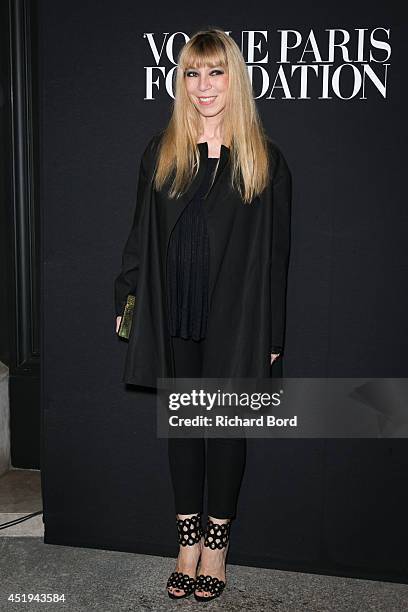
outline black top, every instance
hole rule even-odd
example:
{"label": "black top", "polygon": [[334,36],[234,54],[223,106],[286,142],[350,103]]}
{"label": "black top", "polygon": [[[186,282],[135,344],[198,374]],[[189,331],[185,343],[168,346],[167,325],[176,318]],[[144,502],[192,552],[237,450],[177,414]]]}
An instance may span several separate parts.
{"label": "black top", "polygon": [[171,336],[175,336],[197,340],[205,338],[207,325],[208,309],[209,255],[210,257],[209,240],[205,215],[203,198],[209,189],[218,158],[208,158],[206,172],[194,197],[184,209],[171,233],[167,257],[167,298],[169,321],[169,329]]}

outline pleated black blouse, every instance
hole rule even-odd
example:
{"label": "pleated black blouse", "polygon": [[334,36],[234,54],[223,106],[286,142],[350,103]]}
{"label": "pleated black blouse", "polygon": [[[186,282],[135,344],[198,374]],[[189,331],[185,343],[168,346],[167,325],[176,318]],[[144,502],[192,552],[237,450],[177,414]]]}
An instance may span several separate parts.
{"label": "pleated black blouse", "polygon": [[168,320],[170,335],[189,339],[198,340],[205,338],[208,315],[209,260],[210,256],[209,239],[204,209],[204,202],[203,198],[209,189],[218,158],[208,158],[207,170],[199,187],[194,197],[184,209],[175,226],[170,237],[167,259],[167,288]]}

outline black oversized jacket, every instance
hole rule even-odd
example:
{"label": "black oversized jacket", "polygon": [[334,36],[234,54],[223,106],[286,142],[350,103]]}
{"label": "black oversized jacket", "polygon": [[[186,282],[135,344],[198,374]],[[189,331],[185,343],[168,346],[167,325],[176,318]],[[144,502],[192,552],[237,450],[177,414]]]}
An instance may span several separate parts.
{"label": "black oversized jacket", "polygon": [[[230,149],[222,144],[217,173],[204,205],[210,242],[211,258],[209,289],[209,311],[202,376],[227,378],[236,377],[266,378],[271,376],[270,353],[280,351],[284,345],[287,276],[290,245],[291,191],[291,174],[285,159],[277,144],[269,139],[268,144],[272,170],[269,184],[263,192],[249,204],[244,204],[237,190],[229,186]],[[133,384],[156,387],[156,379],[173,377],[171,339],[167,328],[166,259],[170,235],[181,213],[196,191],[203,177],[208,153],[208,142],[198,143],[201,165],[197,175],[184,195],[177,200],[168,198],[166,189],[154,190],[151,183],[158,145],[162,131],[150,140],[141,158],[135,211],[132,226],[122,254],[122,268],[114,283],[115,313],[122,314],[128,293],[137,295],[122,381]]]}

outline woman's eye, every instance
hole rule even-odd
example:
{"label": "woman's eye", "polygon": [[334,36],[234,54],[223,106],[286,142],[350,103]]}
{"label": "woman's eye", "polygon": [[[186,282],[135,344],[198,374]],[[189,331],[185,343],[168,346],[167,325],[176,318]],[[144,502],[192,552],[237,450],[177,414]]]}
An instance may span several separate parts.
{"label": "woman's eye", "polygon": [[[222,74],[224,73],[220,70],[213,70],[210,72],[210,76],[215,75]],[[184,74],[188,77],[191,76],[197,76],[197,72],[193,71],[188,71]]]}

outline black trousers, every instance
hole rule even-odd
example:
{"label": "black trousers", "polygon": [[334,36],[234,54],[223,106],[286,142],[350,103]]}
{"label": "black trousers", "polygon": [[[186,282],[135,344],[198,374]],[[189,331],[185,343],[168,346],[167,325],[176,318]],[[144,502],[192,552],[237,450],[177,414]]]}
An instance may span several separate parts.
{"label": "black trousers", "polygon": [[[237,503],[246,460],[246,438],[168,438],[169,464],[175,500],[175,509],[177,514],[193,514],[203,511],[203,495],[205,471],[207,478],[208,515],[214,518],[235,518]],[[172,337],[174,377],[201,378],[202,356],[205,339],[198,341]]]}

